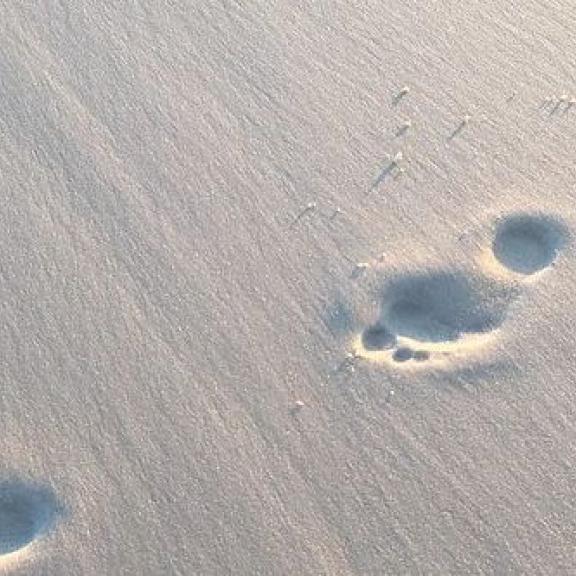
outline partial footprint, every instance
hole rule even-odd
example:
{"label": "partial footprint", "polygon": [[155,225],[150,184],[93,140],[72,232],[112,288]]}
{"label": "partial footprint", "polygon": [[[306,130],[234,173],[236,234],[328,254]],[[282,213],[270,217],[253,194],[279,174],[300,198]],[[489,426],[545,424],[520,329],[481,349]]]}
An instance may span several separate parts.
{"label": "partial footprint", "polygon": [[501,222],[497,230],[493,245],[493,253],[496,258],[503,266],[516,273],[527,275],[533,274],[551,265],[555,259],[565,240],[566,233],[562,224],[548,217],[528,215],[515,215]]}
{"label": "partial footprint", "polygon": [[13,554],[24,549],[42,535],[52,526],[59,509],[54,496],[48,489],[17,482],[6,482],[0,485],[0,567],[2,561]]}
{"label": "partial footprint", "polygon": [[375,358],[384,356],[396,362],[405,362],[409,360],[426,361],[432,353],[447,353],[472,345],[498,328],[504,319],[509,303],[516,296],[513,289],[482,277],[449,271],[432,271],[397,277],[388,282],[381,294],[380,316],[377,322],[363,331],[358,342],[357,353],[363,356]]}
{"label": "partial footprint", "polygon": [[[356,339],[355,354],[369,359],[399,363],[425,362],[430,359],[445,358],[451,354],[476,350],[494,338],[503,322],[512,302],[520,295],[522,288],[518,279],[498,280],[489,276],[446,269],[409,274],[393,278],[386,282],[380,294],[380,313],[377,321],[362,332]],[[565,242],[567,234],[563,223],[544,216],[517,215],[506,218],[499,224],[492,246],[492,258],[513,273],[521,275],[533,274],[551,265]]]}

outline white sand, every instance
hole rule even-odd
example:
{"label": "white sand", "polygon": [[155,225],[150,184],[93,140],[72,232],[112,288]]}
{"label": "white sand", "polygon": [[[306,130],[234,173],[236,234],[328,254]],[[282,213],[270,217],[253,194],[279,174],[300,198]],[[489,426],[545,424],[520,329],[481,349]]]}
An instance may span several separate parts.
{"label": "white sand", "polygon": [[[576,7],[565,1],[242,2],[48,0],[44,3],[7,1],[0,6],[0,363],[1,369],[0,454],[0,563],[10,575],[188,575],[573,574],[576,569],[576,348],[576,261],[572,238],[576,224]],[[362,331],[377,323],[371,347],[363,346]]]}

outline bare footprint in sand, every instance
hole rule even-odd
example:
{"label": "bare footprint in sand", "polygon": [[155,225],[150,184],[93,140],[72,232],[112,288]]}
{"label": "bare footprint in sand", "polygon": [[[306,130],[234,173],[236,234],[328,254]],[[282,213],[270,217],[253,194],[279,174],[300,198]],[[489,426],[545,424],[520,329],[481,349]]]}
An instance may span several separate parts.
{"label": "bare footprint in sand", "polygon": [[446,270],[404,275],[392,279],[383,287],[380,297],[380,313],[377,322],[364,330],[359,339],[357,352],[366,357],[376,359],[386,358],[401,363],[411,361],[424,362],[434,354],[445,355],[477,344],[482,339],[497,329],[502,323],[509,305],[515,296],[515,290],[484,277]]}
{"label": "bare footprint in sand", "polygon": [[25,549],[50,529],[59,511],[55,498],[51,491],[45,488],[29,485],[24,483],[11,481],[0,484],[0,567],[2,562]]}
{"label": "bare footprint in sand", "polygon": [[[380,313],[376,322],[366,328],[358,337],[355,344],[356,354],[364,358],[406,365],[422,364],[433,358],[446,358],[452,354],[473,351],[493,338],[504,321],[510,305],[522,293],[519,282],[505,283],[485,275],[466,273],[447,269],[408,274],[390,279],[384,285],[379,293]],[[566,234],[562,224],[545,216],[516,215],[503,220],[498,226],[492,248],[494,258],[509,271],[525,276],[536,273],[552,264],[564,243]]]}

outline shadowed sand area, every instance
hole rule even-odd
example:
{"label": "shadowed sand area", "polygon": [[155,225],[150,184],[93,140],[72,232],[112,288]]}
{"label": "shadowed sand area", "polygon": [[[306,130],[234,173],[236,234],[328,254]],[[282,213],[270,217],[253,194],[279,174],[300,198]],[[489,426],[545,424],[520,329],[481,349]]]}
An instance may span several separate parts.
{"label": "shadowed sand area", "polygon": [[380,314],[376,323],[363,329],[357,353],[373,359],[391,359],[396,362],[404,363],[413,359],[425,362],[437,351],[444,357],[450,352],[480,346],[504,321],[509,307],[519,292],[511,286],[498,283],[483,276],[443,270],[407,274],[388,280],[380,292]]}
{"label": "shadowed sand area", "polygon": [[383,318],[386,325],[396,334],[421,341],[437,342],[457,340],[463,334],[487,332],[499,326],[505,314],[507,299],[495,293],[494,286],[482,286],[482,281],[458,274],[439,272],[428,274],[418,274],[404,277],[391,282],[383,297]]}
{"label": "shadowed sand area", "polygon": [[552,264],[565,239],[565,229],[561,224],[549,218],[527,215],[516,215],[502,221],[498,228],[493,247],[494,253],[500,263],[515,272],[523,274],[532,274],[547,267]]}
{"label": "shadowed sand area", "polygon": [[60,511],[60,507],[51,491],[40,487],[12,481],[0,483],[0,562],[3,556],[22,550],[39,538],[51,528]]}

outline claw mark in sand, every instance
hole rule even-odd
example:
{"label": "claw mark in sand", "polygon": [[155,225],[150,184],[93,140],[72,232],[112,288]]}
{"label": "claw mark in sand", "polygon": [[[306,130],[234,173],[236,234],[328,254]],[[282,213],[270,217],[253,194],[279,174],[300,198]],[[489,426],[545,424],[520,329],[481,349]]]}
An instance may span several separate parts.
{"label": "claw mark in sand", "polygon": [[402,151],[398,151],[395,155],[384,167],[378,177],[374,182],[372,186],[372,190],[376,189],[388,176],[393,176],[395,177],[403,171],[401,164],[403,162],[404,158]]}
{"label": "claw mark in sand", "polygon": [[403,135],[411,128],[412,124],[410,120],[406,120],[396,131],[396,136],[399,137]]}
{"label": "claw mark in sand", "polygon": [[563,106],[563,114],[570,111],[576,103],[576,99],[573,97],[571,97],[567,94],[562,94],[560,97],[552,96],[546,97],[540,106],[540,109],[544,110],[548,110],[548,115],[552,116],[558,113]]}
{"label": "claw mark in sand", "polygon": [[295,218],[292,222],[290,226],[292,228],[298,224],[301,220],[304,217],[308,214],[312,212],[317,209],[317,205],[315,202],[311,202],[303,209],[300,212]]}
{"label": "claw mark in sand", "polygon": [[466,115],[461,121],[458,125],[449,136],[448,139],[450,141],[457,137],[464,129],[469,123],[471,119],[470,115]]}
{"label": "claw mark in sand", "polygon": [[410,91],[409,87],[405,86],[394,96],[392,103],[394,107],[395,106],[397,105],[401,102],[404,97],[408,95]]}

